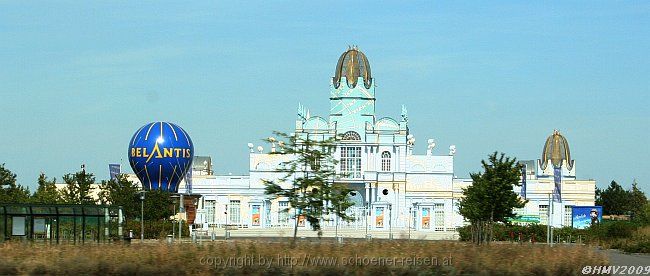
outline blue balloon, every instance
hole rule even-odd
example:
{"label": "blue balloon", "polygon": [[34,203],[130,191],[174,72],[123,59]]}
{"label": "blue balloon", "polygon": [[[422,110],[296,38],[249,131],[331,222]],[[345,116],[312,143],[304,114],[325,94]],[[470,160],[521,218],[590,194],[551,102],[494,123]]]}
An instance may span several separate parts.
{"label": "blue balloon", "polygon": [[178,191],[178,185],[185,176],[191,166],[194,153],[193,145],[191,139],[183,129],[174,124],[166,122],[152,122],[141,127],[133,136],[129,144],[129,150],[128,154],[131,167],[141,182],[144,190],[160,190],[169,191],[175,193]]}

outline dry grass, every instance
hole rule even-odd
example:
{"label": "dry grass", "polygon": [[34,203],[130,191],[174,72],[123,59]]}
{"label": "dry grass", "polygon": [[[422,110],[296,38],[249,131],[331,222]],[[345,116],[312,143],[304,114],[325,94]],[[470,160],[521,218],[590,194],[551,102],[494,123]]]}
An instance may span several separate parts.
{"label": "dry grass", "polygon": [[[328,242],[302,242],[293,250],[287,243],[250,241],[230,241],[198,244],[168,245],[164,244],[124,245],[117,244],[76,246],[72,245],[58,245],[14,244],[10,243],[0,244],[0,274],[32,274],[83,275],[94,274],[131,275],[136,274],[207,275],[216,274],[239,275],[244,274],[359,275],[390,274],[408,275],[425,274],[544,275],[580,275],[580,269],[586,265],[601,265],[607,263],[605,256],[590,247],[576,246],[559,246],[552,248],[541,245],[494,244],[480,247],[460,242],[392,241],[352,242],[340,245]],[[363,264],[373,258],[389,258],[396,263],[383,259],[383,264]],[[419,258],[420,264],[410,264],[407,258]],[[261,257],[272,261],[271,265],[266,262],[260,266]],[[426,258],[434,264],[425,264]]]}

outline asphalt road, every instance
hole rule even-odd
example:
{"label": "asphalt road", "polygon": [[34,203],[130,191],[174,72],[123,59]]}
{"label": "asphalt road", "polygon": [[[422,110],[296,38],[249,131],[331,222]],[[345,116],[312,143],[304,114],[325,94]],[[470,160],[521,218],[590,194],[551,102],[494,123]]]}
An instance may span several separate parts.
{"label": "asphalt road", "polygon": [[617,250],[605,250],[609,258],[611,265],[640,266],[650,266],[650,254],[629,254],[623,253]]}

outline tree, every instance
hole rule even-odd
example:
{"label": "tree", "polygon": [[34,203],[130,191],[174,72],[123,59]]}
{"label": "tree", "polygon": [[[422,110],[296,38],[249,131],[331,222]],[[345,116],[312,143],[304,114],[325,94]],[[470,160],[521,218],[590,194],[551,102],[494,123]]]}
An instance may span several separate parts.
{"label": "tree", "polygon": [[99,199],[102,204],[109,204],[117,206],[122,206],[125,220],[129,220],[140,217],[140,201],[138,193],[140,191],[140,187],[136,183],[129,181],[125,174],[120,174],[117,178],[102,182],[100,186]]}
{"label": "tree", "polygon": [[472,241],[478,244],[491,241],[493,225],[496,222],[508,223],[508,219],[513,218],[515,215],[512,209],[524,207],[526,202],[521,199],[513,190],[513,186],[519,186],[521,165],[516,162],[516,158],[505,157],[505,154],[494,152],[488,158],[488,163],[484,160],[481,161],[484,172],[470,174],[473,181],[472,185],[463,189],[464,198],[460,201],[459,208],[459,212],[471,223]]}
{"label": "tree", "polygon": [[[174,214],[172,210],[174,203],[173,199],[171,197],[171,193],[167,191],[157,190],[150,190],[145,193],[144,208],[144,220],[166,220],[170,218]],[[139,194],[138,195],[138,203],[140,203]]]}
{"label": "tree", "polygon": [[633,219],[642,214],[645,210],[648,200],[644,192],[639,189],[635,179],[632,184],[631,190],[629,192],[628,210],[630,213]]}
{"label": "tree", "polygon": [[629,192],[624,189],[623,187],[613,180],[608,187],[604,190],[598,189],[597,194],[596,205],[603,206],[603,213],[609,215],[621,215],[626,214],[629,209]]}
{"label": "tree", "polygon": [[38,188],[32,196],[32,203],[49,204],[54,204],[62,202],[61,193],[57,189],[55,184],[56,182],[56,178],[50,180],[46,177],[44,173],[40,173],[38,180]]}
{"label": "tree", "polygon": [[13,173],[9,170],[5,168],[5,164],[0,164],[0,203],[25,203],[29,202],[30,198],[30,193],[29,189],[17,183],[17,175]]}
{"label": "tree", "polygon": [[67,184],[66,188],[62,192],[62,197],[64,202],[70,204],[94,204],[97,202],[91,195],[92,186],[95,182],[95,176],[91,173],[86,173],[85,170],[72,174],[68,174],[64,175],[63,180]]}
{"label": "tree", "polygon": [[[318,141],[310,139],[303,139],[294,135],[288,135],[284,133],[274,132],[275,136],[279,136],[281,151],[272,153],[288,156],[288,160],[281,163],[276,171],[284,174],[279,180],[263,180],[266,186],[264,192],[274,198],[283,197],[287,199],[294,211],[294,231],[292,247],[296,244],[298,221],[300,216],[310,223],[311,229],[318,232],[319,238],[322,234],[321,227],[321,221],[332,214],[337,216],[344,221],[350,221],[354,219],[346,214],[345,210],[353,205],[348,196],[351,191],[343,184],[336,182],[337,176],[335,167],[338,162],[332,155],[336,147],[334,138]],[[267,142],[275,143],[275,139],[271,139]]]}

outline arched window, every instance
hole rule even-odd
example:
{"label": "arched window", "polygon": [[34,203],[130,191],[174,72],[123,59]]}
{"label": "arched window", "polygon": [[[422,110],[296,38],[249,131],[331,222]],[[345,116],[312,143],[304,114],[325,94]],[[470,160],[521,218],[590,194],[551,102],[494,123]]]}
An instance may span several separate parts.
{"label": "arched window", "polygon": [[351,141],[361,141],[361,139],[360,135],[356,132],[352,131],[348,131],[343,134],[342,140]]}
{"label": "arched window", "polygon": [[381,155],[381,165],[382,171],[390,171],[391,169],[391,156],[390,152],[386,151],[383,151]]}

